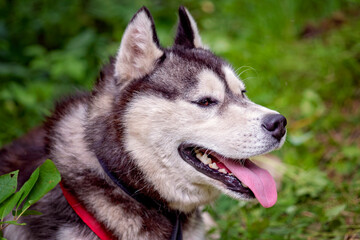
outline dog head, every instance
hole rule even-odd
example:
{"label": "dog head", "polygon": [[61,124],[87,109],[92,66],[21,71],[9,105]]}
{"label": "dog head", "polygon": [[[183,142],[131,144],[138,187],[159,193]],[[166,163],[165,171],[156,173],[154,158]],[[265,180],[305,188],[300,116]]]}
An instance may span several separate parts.
{"label": "dog head", "polygon": [[[277,112],[258,105],[250,101],[246,95],[244,83],[237,77],[232,68],[227,62],[216,56],[203,45],[195,21],[184,7],[179,8],[179,21],[174,46],[166,49],[160,46],[152,17],[146,8],[139,9],[125,30],[114,65],[113,76],[115,84],[107,88],[112,94],[110,108],[117,113],[115,122],[117,128],[121,129],[122,146],[150,184],[174,208],[187,211],[213,200],[222,192],[237,199],[251,199],[256,197],[265,208],[274,205],[277,198],[275,182],[267,171],[258,167],[247,158],[260,155],[281,147],[285,140],[286,130],[286,119]],[[116,110],[120,105],[122,110]]]}

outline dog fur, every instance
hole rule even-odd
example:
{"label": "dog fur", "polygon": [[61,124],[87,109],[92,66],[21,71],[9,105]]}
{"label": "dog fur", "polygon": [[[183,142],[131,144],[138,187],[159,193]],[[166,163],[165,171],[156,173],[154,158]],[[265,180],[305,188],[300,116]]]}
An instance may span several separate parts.
{"label": "dog fur", "polygon": [[[228,158],[243,159],[269,152],[282,146],[285,140],[285,132],[278,140],[262,127],[265,117],[277,112],[255,104],[246,97],[244,84],[236,75],[229,64],[209,51],[202,43],[195,21],[185,8],[180,7],[178,27],[174,45],[170,48],[160,47],[152,17],[146,8],[141,8],[130,22],[124,33],[118,53],[102,70],[92,93],[79,93],[58,103],[53,114],[45,121],[44,125],[2,149],[0,153],[0,168],[3,173],[20,168],[20,185],[24,182],[32,170],[47,158],[52,159],[61,173],[63,185],[72,192],[95,218],[118,239],[170,239],[173,224],[164,211],[153,206],[146,206],[126,194],[109,178],[100,164],[99,159],[128,187],[164,205],[169,209],[181,212],[184,239],[204,239],[204,228],[198,207],[214,201],[221,192],[237,199],[248,199],[246,195],[229,190],[225,184],[198,171],[179,156],[178,147],[183,143],[191,143],[203,146]],[[27,226],[9,226],[4,233],[8,239],[98,239],[96,235],[85,225],[68,204],[58,185],[33,207],[44,215],[22,217]]]}

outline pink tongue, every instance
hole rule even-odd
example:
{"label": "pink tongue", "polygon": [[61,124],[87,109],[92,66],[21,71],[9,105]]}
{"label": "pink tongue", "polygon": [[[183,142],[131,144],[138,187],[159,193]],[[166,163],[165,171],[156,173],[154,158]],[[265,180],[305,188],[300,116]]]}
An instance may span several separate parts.
{"label": "pink tongue", "polygon": [[226,166],[239,180],[245,184],[251,189],[255,196],[263,207],[267,208],[271,207],[276,203],[277,199],[277,193],[275,181],[268,171],[259,167],[248,159],[246,159],[244,165],[237,163],[230,159],[222,158],[221,160]]}

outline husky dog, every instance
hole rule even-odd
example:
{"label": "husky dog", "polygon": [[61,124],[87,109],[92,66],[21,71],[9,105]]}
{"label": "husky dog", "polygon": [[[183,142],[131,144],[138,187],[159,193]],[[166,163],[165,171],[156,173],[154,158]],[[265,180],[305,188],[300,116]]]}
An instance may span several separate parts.
{"label": "husky dog", "polygon": [[[248,158],[280,148],[285,141],[286,129],[286,119],[277,112],[255,104],[247,98],[244,85],[227,62],[216,56],[203,45],[195,21],[184,7],[179,8],[179,21],[174,44],[171,48],[160,47],[152,16],[144,6],[134,16],[125,30],[117,56],[102,70],[92,93],[80,93],[58,104],[52,116],[47,119],[44,125],[24,138],[17,141],[1,150],[0,165],[3,173],[18,167],[26,175],[25,165],[32,170],[46,158],[53,159],[62,176],[62,187],[72,194],[101,227],[111,233],[112,239],[204,239],[204,228],[198,207],[214,201],[221,192],[240,200],[256,199],[265,207],[271,207],[277,200],[275,182],[268,172],[252,163]],[[97,235],[85,224],[68,203],[61,188],[57,186],[35,205],[34,209],[41,211],[44,215],[23,217],[26,226],[9,226],[4,233],[7,239],[98,239]]]}

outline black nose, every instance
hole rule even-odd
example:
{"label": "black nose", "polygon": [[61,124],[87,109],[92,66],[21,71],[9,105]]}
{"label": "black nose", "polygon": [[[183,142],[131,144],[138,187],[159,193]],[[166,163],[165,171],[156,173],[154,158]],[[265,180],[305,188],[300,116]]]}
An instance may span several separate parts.
{"label": "black nose", "polygon": [[287,121],[286,119],[283,115],[279,114],[268,114],[270,115],[266,115],[263,119],[262,127],[268,132],[275,138],[279,141],[285,134],[286,130],[285,126],[287,125]]}

